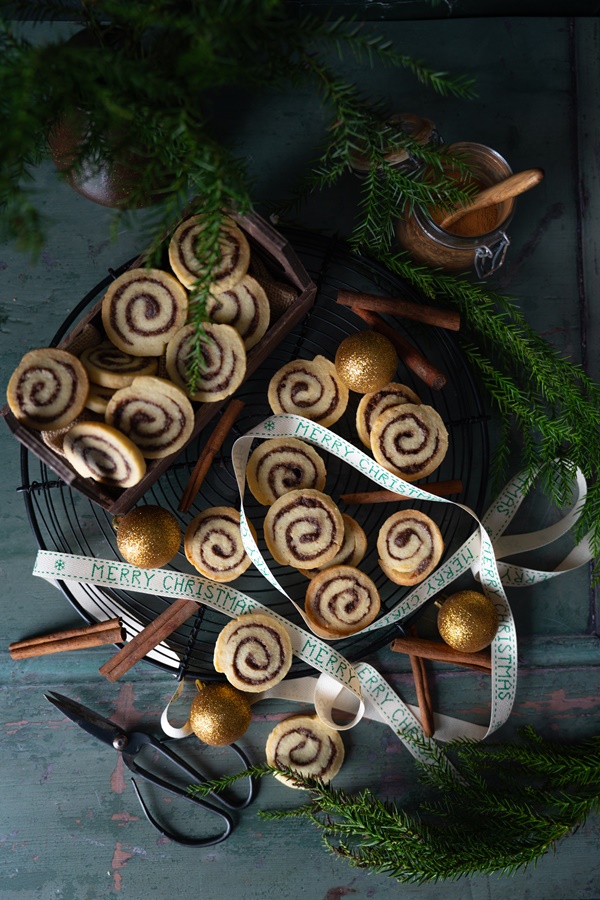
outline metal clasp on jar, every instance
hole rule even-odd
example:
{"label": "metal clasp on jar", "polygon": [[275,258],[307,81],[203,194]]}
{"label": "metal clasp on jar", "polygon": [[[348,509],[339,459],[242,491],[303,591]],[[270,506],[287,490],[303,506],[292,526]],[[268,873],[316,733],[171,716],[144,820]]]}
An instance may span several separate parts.
{"label": "metal clasp on jar", "polygon": [[500,232],[499,238],[491,247],[483,246],[476,249],[474,260],[474,267],[478,278],[483,279],[493,274],[503,265],[508,247],[510,244],[510,239],[505,232]]}

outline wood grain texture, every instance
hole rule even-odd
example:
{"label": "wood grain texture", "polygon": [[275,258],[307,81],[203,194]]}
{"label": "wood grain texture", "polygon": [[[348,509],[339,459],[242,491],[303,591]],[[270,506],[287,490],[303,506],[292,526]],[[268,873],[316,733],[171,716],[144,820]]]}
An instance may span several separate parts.
{"label": "wood grain texture", "polygon": [[[177,847],[160,838],[142,818],[127,775],[113,753],[61,718],[42,696],[47,688],[63,691],[127,726],[158,727],[157,718],[174,688],[173,677],[141,662],[117,685],[99,677],[97,668],[111,656],[111,647],[16,662],[9,660],[8,643],[31,634],[75,626],[81,622],[60,592],[31,574],[36,545],[17,488],[21,483],[19,447],[4,426],[0,432],[3,472],[0,486],[3,589],[0,601],[5,642],[0,657],[0,733],[3,747],[0,894],[26,900],[169,897],[175,886],[182,896],[196,895],[201,877],[203,900],[234,897],[242,883],[244,900],[387,898],[503,900],[582,900],[599,896],[598,819],[592,820],[532,869],[513,878],[472,878],[456,884],[400,887],[388,878],[355,870],[327,855],[316,832],[303,822],[269,823],[257,819],[255,809],[296,805],[299,797],[278,783],[266,781],[229,842],[200,851]],[[378,68],[359,77],[367,92],[385,94],[393,104],[432,117],[447,140],[477,140],[499,149],[516,170],[542,164],[545,182],[518,200],[507,261],[493,284],[519,298],[527,319],[567,355],[583,361],[599,379],[600,307],[596,299],[600,247],[600,181],[596,162],[600,145],[600,38],[596,20],[486,18],[385,23],[380,30],[401,49],[442,69],[475,75],[479,94],[472,103],[437,97],[398,73]],[[108,270],[135,256],[146,241],[141,239],[143,215],[136,218],[140,231],[121,231],[114,245],[108,240],[111,211],[90,204],[58,182],[50,165],[35,173],[44,211],[54,221],[42,257],[33,265],[10,246],[0,247],[0,376],[4,386],[21,356],[55,332],[69,310]],[[586,568],[540,587],[508,592],[519,635],[520,681],[513,715],[498,737],[510,737],[526,722],[555,738],[577,739],[600,732],[600,655],[596,619],[597,598]],[[231,117],[242,98],[232,98],[222,111],[224,133],[235,123],[235,138],[249,161],[260,209],[269,212],[271,199],[288,197],[290,184],[312,156],[322,126],[307,92],[248,101],[242,116]],[[336,783],[349,791],[369,786],[386,796],[402,797],[416,787],[413,760],[392,733],[380,724],[363,723],[343,735],[349,755]],[[489,711],[489,677],[428,663],[434,709],[484,724]],[[356,182],[350,175],[338,188],[310,201],[303,214],[305,223],[347,233],[357,203]],[[299,707],[271,700],[254,708],[254,721],[241,743],[254,760],[261,761],[267,735],[275,722]],[[383,648],[372,660],[407,703],[416,702],[408,658]],[[189,746],[209,773],[229,765],[227,752]],[[524,514],[523,527],[546,527],[553,514],[535,499]],[[393,4],[378,5],[386,15]]]}

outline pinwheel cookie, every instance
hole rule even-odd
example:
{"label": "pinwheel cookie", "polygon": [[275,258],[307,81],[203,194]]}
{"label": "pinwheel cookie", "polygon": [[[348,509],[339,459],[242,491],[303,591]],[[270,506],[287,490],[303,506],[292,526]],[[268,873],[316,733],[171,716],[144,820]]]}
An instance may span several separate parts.
{"label": "pinwheel cookie", "polygon": [[[244,379],[246,372],[246,352],[242,339],[231,325],[206,323],[203,327],[207,337],[201,341],[201,353],[203,364],[199,373],[195,391],[189,395],[193,401],[214,402],[225,398],[234,393]],[[166,367],[170,379],[188,393],[189,375],[187,361],[191,354],[196,332],[194,325],[190,324],[181,329],[168,344],[166,355]]]}
{"label": "pinwheel cookie", "polygon": [[239,617],[228,623],[218,635],[214,650],[214,666],[217,672],[222,672],[233,686],[243,691],[254,692],[264,691],[280,682],[288,672],[292,661],[292,647],[289,635],[285,627],[274,618],[266,614],[258,613],[250,613]]}
{"label": "pinwheel cookie", "polygon": [[[212,580],[219,582],[230,582],[245,572],[251,562],[245,551],[240,532],[240,514],[236,509],[228,507],[211,507],[203,511],[191,521],[185,532],[184,543],[186,557],[199,572]],[[249,524],[255,537],[254,527]]]}
{"label": "pinwheel cookie", "polygon": [[[326,783],[330,781],[339,771],[344,759],[344,745],[338,732],[328,727],[315,715],[298,714],[290,717],[277,724],[267,739],[266,750],[267,764],[277,768],[290,768],[305,778],[317,778]],[[275,777],[290,787],[301,788],[302,786],[286,776],[277,774]]]}
{"label": "pinwheel cookie", "polygon": [[292,491],[283,495],[268,510],[264,523],[264,535],[270,553],[277,562],[301,568],[315,568],[328,562],[336,555],[343,542],[344,528],[342,516],[336,505],[330,497],[318,491],[307,489]]}
{"label": "pinwheel cookie", "polygon": [[348,389],[339,377],[333,363],[324,357],[319,355],[312,360],[299,359],[290,361],[277,371],[270,381],[268,389],[268,401],[274,414],[289,413],[304,416],[326,427],[330,426],[340,419],[347,407],[349,394]]}
{"label": "pinwheel cookie", "polygon": [[115,392],[108,403],[105,415],[107,424],[112,425],[129,437],[140,449],[144,457],[152,459],[165,457],[181,449],[191,436],[194,424],[194,415],[192,406],[184,391],[166,379],[150,376],[139,376],[133,380],[132,384]]}
{"label": "pinwheel cookie", "polygon": [[146,465],[143,455],[132,441],[115,428],[101,422],[84,421],[73,425],[66,434],[63,441],[63,451],[67,459],[78,473],[84,477],[89,477],[99,482],[121,488],[127,488],[139,483],[146,471]]}
{"label": "pinwheel cookie", "polygon": [[383,571],[395,584],[411,586],[422,581],[436,568],[444,549],[444,543],[440,530],[434,521],[418,510],[401,510],[388,518],[381,528],[378,536],[377,547],[379,555],[379,563]]}
{"label": "pinwheel cookie", "polygon": [[[214,273],[214,279],[210,286],[210,292],[216,294],[234,287],[246,274],[250,260],[250,247],[242,230],[232,220],[228,219],[223,222],[219,238],[220,258]],[[199,215],[187,219],[177,228],[169,244],[169,260],[173,271],[182,284],[189,288],[193,287],[195,283],[203,275],[203,266],[197,252],[198,237],[204,226],[203,217]]]}
{"label": "pinwheel cookie", "polygon": [[84,408],[89,389],[89,380],[86,370],[78,358],[66,351],[54,348],[43,348],[30,351],[24,356],[11,377],[7,389],[7,402],[15,417],[30,428],[39,431],[55,431],[66,427],[78,417]]}
{"label": "pinwheel cookie", "polygon": [[166,272],[156,269],[137,268],[126,271],[112,283],[102,301],[102,321],[109,340],[123,352],[136,356],[160,356],[169,340],[185,324],[188,307],[187,293],[175,277]]}
{"label": "pinwheel cookie", "polygon": [[380,612],[380,597],[376,585],[366,574],[353,566],[339,565],[327,568],[313,578],[308,587],[305,599],[305,613],[311,623],[331,637],[341,637],[357,633],[371,623]]}
{"label": "pinwheel cookie", "polygon": [[387,409],[376,419],[372,427],[370,438],[373,455],[379,464],[394,474],[409,482],[415,481],[431,473],[440,465],[446,454],[448,446],[448,433],[440,416],[432,407],[422,404],[405,403]]}
{"label": "pinwheel cookie", "polygon": [[322,491],[326,481],[326,472],[325,465],[321,457],[311,445],[296,438],[286,437],[268,439],[260,443],[253,452],[248,462],[247,473],[248,485],[254,497],[263,505],[270,505],[280,497],[292,490],[304,488]]}

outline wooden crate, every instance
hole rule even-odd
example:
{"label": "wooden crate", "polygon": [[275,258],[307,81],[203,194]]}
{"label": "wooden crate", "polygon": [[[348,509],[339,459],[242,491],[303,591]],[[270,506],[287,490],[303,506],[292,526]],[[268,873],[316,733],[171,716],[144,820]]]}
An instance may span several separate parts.
{"label": "wooden crate", "polygon": [[[316,287],[287,240],[259,215],[252,213],[245,216],[232,215],[244,232],[250,244],[253,259],[257,260],[268,273],[267,279],[262,281],[268,296],[272,294],[272,281],[291,287],[297,295],[285,312],[273,322],[262,339],[248,352],[246,378],[250,377],[292,328],[304,317],[312,306],[316,296]],[[174,461],[182,450],[161,459],[147,460],[147,472],[138,484],[128,489],[117,489],[80,476],[60,453],[49,447],[40,433],[19,422],[6,405],[2,411],[2,416],[17,439],[52,469],[61,480],[113,514],[122,514],[130,510],[149,488]],[[65,351],[79,342],[83,331],[92,324],[104,334],[101,317],[101,297],[91,309],[57,345]],[[209,403],[193,403],[195,414],[195,425],[188,443],[193,440],[230,399]],[[144,265],[144,254],[131,263],[130,269]],[[170,271],[165,252],[164,270]],[[261,282],[261,275],[253,272],[257,280]]]}

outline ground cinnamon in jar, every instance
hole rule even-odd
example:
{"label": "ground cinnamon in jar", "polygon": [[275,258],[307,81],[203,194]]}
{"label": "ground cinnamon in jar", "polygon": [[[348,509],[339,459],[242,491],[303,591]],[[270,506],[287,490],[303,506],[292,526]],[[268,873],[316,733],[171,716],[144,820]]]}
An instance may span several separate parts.
{"label": "ground cinnamon in jar", "polygon": [[[495,205],[466,213],[446,229],[442,229],[439,224],[447,213],[446,209],[436,208],[406,210],[396,227],[396,236],[401,246],[408,251],[417,262],[450,272],[468,271],[474,269],[480,277],[491,273],[503,261],[503,254],[509,241],[503,230],[508,224],[514,211],[515,199],[511,198]],[[449,166],[445,173],[457,181],[457,185],[464,187],[468,184],[478,192],[508,177],[512,172],[507,162],[495,150],[479,144],[463,142],[451,145],[448,151],[458,153],[473,170],[472,174],[466,175]]]}

